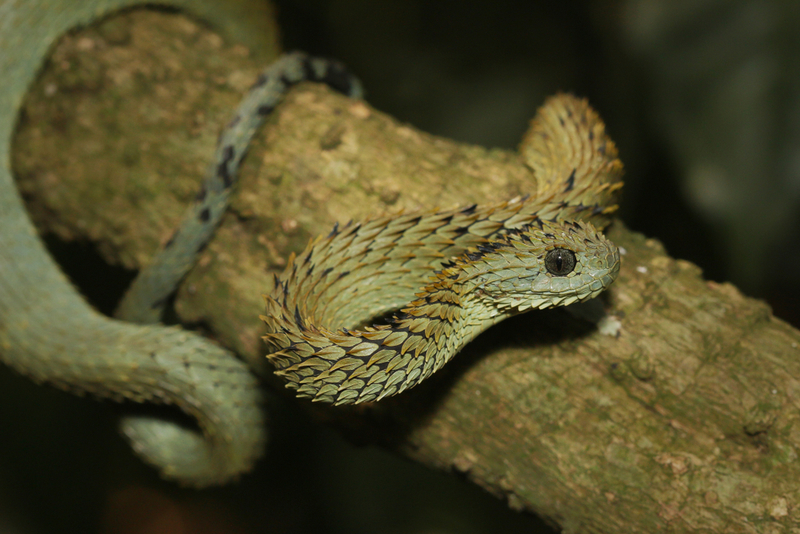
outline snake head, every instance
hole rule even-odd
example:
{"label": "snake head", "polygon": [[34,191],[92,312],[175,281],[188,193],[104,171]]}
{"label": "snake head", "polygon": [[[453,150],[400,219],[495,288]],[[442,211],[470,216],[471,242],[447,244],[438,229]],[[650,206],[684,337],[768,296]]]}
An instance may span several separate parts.
{"label": "snake head", "polygon": [[613,283],[620,269],[619,249],[588,222],[539,221],[527,227],[511,231],[496,241],[481,246],[476,252],[466,254],[465,271],[469,274],[460,280],[469,286],[477,299],[496,310],[498,314],[567,305],[595,297]]}

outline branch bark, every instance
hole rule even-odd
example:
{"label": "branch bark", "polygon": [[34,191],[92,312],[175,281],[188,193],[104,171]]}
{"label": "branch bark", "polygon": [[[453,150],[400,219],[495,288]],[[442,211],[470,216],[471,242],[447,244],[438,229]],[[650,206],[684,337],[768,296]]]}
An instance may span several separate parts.
{"label": "branch bark", "polygon": [[[658,242],[631,231],[616,221],[608,235],[626,251],[619,279],[603,299],[608,310],[603,329],[563,311],[534,312],[510,320],[480,337],[440,374],[409,393],[371,407],[349,408],[309,407],[359,440],[377,441],[428,466],[458,471],[518,509],[532,511],[570,532],[787,532],[800,527],[800,463],[796,462],[800,445],[800,333],[772,315],[767,305],[741,295],[733,286],[705,281],[696,265],[669,257]],[[96,29],[69,39],[55,52],[51,67],[32,90],[15,147],[15,170],[41,232],[95,242],[107,261],[136,269],[166,240],[193,195],[219,129],[258,70],[242,48],[225,46],[186,21],[177,23],[179,33],[211,47],[187,59],[193,47],[146,47],[154,38],[136,39],[136,34],[159,25],[145,16],[120,45]],[[306,85],[291,92],[254,144],[242,170],[238,193],[220,229],[181,288],[175,306],[182,322],[202,325],[265,374],[259,312],[273,272],[281,270],[287,256],[333,224],[384,212],[491,201],[536,192],[535,178],[519,154],[460,144],[417,131],[360,102],[353,102],[322,87]]]}

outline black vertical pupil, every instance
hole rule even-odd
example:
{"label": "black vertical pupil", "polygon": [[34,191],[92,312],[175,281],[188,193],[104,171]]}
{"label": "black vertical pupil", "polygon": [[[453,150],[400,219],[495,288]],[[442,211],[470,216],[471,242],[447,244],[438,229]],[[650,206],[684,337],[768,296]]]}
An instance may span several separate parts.
{"label": "black vertical pupil", "polygon": [[557,248],[547,252],[545,259],[545,266],[549,273],[556,276],[563,276],[567,275],[573,271],[576,263],[576,259],[574,253],[567,249]]}

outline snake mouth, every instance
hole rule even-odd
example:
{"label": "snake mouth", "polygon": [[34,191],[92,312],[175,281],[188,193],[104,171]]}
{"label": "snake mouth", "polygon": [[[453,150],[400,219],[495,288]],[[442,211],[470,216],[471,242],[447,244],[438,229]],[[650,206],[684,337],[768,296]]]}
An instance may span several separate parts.
{"label": "snake mouth", "polygon": [[551,295],[530,301],[530,305],[524,307],[520,306],[520,311],[524,311],[528,309],[546,309],[555,307],[566,306],[576,303],[593,299],[601,293],[604,289],[592,291],[580,294],[574,294],[567,296]]}
{"label": "snake mouth", "polygon": [[608,289],[611,284],[615,281],[620,269],[619,257],[617,256],[615,261],[610,268],[597,274],[592,282],[579,289],[574,289],[570,294],[566,295],[562,292],[556,291],[546,291],[539,290],[536,297],[520,303],[516,303],[520,311],[524,311],[530,309],[545,309],[560,306],[564,306],[593,299]]}
{"label": "snake mouth", "polygon": [[543,310],[555,307],[566,306],[576,303],[590,300],[596,297],[606,289],[604,285],[601,289],[595,290],[588,289],[587,291],[580,293],[574,293],[569,295],[565,295],[557,293],[541,293],[535,298],[522,299],[511,303],[509,307],[520,312],[537,309]]}

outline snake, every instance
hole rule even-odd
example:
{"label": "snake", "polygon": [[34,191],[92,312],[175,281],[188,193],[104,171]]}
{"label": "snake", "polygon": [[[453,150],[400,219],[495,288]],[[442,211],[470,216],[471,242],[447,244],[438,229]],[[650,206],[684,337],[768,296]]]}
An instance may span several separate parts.
{"label": "snake", "polygon": [[[417,385],[439,369],[481,332],[507,317],[532,309],[567,305],[595,297],[615,281],[620,263],[618,248],[601,233],[616,209],[622,166],[598,116],[583,100],[562,94],[544,105],[531,129],[529,164],[539,179],[536,195],[485,205],[387,215],[337,226],[290,259],[265,296],[266,358],[296,396],[338,405],[377,401]],[[0,72],[5,79],[0,98],[0,360],[23,375],[71,392],[112,399],[173,404],[197,421],[197,430],[154,415],[123,416],[120,429],[143,460],[157,468],[164,477],[195,488],[225,483],[248,471],[262,453],[267,434],[262,391],[254,374],[235,354],[193,332],[159,323],[166,302],[214,231],[235,185],[237,170],[251,137],[290,87],[304,80],[322,82],[356,99],[361,95],[360,84],[340,64],[293,52],[263,71],[218,140],[215,158],[194,201],[173,236],[134,281],[112,319],[94,310],[63,274],[39,238],[15,186],[10,165],[11,139],[24,94],[57,38],[72,27],[84,25],[138,0],[28,1],[0,0]],[[225,2],[170,0],[163,3],[185,9],[219,27],[241,27],[246,16],[225,14]]]}

